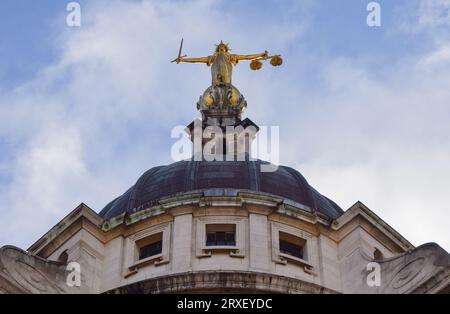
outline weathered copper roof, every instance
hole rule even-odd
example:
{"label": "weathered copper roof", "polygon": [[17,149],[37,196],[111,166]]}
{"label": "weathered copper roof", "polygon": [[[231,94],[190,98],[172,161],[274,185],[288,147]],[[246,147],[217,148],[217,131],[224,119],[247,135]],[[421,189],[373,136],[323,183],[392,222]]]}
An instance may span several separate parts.
{"label": "weathered copper roof", "polygon": [[279,166],[276,172],[260,172],[261,165],[267,162],[259,161],[226,161],[222,162],[216,161],[211,162],[203,161],[181,161],[165,166],[155,167],[144,173],[132,187],[121,196],[109,203],[100,213],[103,218],[109,219],[127,212],[131,213],[157,205],[160,199],[180,193],[221,188],[240,190],[249,190],[271,194],[296,203],[306,206],[331,218],[338,218],[343,212],[339,206],[329,199],[322,195],[309,185],[305,178],[297,171],[289,167]]}

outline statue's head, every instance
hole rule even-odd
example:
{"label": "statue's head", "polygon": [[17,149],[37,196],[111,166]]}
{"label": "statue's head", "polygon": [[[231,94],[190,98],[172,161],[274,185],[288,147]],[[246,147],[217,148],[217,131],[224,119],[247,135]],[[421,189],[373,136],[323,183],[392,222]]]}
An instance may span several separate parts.
{"label": "statue's head", "polygon": [[229,52],[230,48],[229,48],[228,44],[223,43],[223,41],[222,41],[217,45],[216,46],[216,53],[223,52],[225,52],[223,53]]}

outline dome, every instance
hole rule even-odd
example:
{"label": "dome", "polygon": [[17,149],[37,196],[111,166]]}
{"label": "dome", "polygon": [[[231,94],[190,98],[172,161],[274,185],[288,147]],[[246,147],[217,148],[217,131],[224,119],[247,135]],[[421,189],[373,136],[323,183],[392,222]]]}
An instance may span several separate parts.
{"label": "dome", "polygon": [[160,199],[182,193],[197,191],[207,191],[213,189],[228,189],[250,191],[268,194],[282,198],[288,202],[296,204],[301,208],[306,206],[312,211],[318,212],[334,220],[344,212],[338,205],[315,190],[298,171],[286,166],[279,166],[276,172],[260,172],[261,165],[268,163],[259,161],[181,161],[165,166],[161,166],[153,168],[144,173],[132,187],[121,196],[109,203],[99,214],[105,219],[110,219],[126,212],[133,213],[157,205]]}

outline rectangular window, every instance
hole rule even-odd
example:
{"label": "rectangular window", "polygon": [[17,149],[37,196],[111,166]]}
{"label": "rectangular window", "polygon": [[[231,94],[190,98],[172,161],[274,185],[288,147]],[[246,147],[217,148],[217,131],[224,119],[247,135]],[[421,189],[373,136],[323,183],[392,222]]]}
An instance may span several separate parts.
{"label": "rectangular window", "polygon": [[206,227],[206,246],[236,246],[236,224],[207,224]]}
{"label": "rectangular window", "polygon": [[306,242],[307,241],[303,239],[284,232],[279,232],[279,247],[280,253],[286,254],[300,259],[304,259],[304,249]]}
{"label": "rectangular window", "polygon": [[163,233],[161,232],[140,240],[136,242],[139,252],[139,260],[145,259],[162,253],[162,239]]}

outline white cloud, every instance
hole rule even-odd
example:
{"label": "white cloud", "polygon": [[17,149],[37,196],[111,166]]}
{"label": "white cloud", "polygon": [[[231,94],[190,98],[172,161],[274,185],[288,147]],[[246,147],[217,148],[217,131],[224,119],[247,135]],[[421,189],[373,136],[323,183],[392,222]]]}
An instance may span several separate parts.
{"label": "white cloud", "polygon": [[399,10],[395,13],[398,18],[398,24],[400,30],[413,35],[426,34],[426,38],[442,44],[448,41],[449,37],[448,29],[450,25],[450,0],[417,0],[413,1],[408,1],[399,6]]}
{"label": "white cloud", "polygon": [[83,9],[83,28],[63,31],[58,41],[62,56],[52,66],[42,70],[37,78],[0,98],[0,135],[16,143],[18,157],[2,169],[10,168],[14,180],[0,196],[1,207],[0,242],[25,246],[35,240],[82,201],[98,210],[114,197],[125,191],[147,168],[170,161],[170,131],[176,124],[189,123],[196,114],[195,103],[210,81],[209,69],[201,65],[173,65],[168,62],[176,55],[180,38],[185,36],[185,51],[192,57],[210,52],[218,40],[230,41],[235,52],[250,53],[266,49],[292,52],[282,69],[268,68],[254,74],[241,63],[235,70],[234,83],[245,95],[249,104],[248,116],[258,124],[281,124],[282,162],[295,166],[320,191],[346,208],[359,199],[415,244],[436,240],[449,251],[450,239],[445,223],[450,203],[446,182],[450,177],[450,167],[446,161],[450,155],[447,120],[450,102],[448,48],[439,41],[431,52],[421,56],[408,56],[403,63],[375,68],[353,59],[339,57],[317,63],[317,73],[307,73],[316,78],[319,84],[312,89],[302,70],[303,63],[310,59],[307,50],[298,49],[307,18],[304,7],[299,5],[289,12],[295,18],[259,23],[221,9],[220,2],[198,1],[185,3],[181,11],[178,3],[144,1],[131,3],[102,1]]}
{"label": "white cloud", "polygon": [[419,10],[417,27],[420,29],[428,28],[445,27],[450,27],[450,0],[421,0],[419,3]]}
{"label": "white cloud", "polygon": [[[312,97],[299,109],[291,108],[291,114],[298,117],[296,121],[285,127],[294,130],[295,125],[300,125],[298,137],[286,137],[282,143],[287,148],[285,161],[303,172],[311,184],[346,208],[360,200],[416,245],[432,241],[437,242],[448,250],[450,246],[450,238],[446,221],[450,207],[450,196],[448,192],[450,173],[450,139],[448,125],[450,94],[449,64],[446,58],[436,58],[445,47],[437,47],[431,54],[408,59],[403,63],[377,70],[376,76],[371,68],[347,59],[336,59],[323,69],[324,84],[321,89],[321,95]],[[433,60],[432,64],[423,60]]]}
{"label": "white cloud", "polygon": [[[1,189],[6,192],[0,195],[0,244],[14,244],[24,247],[33,242],[82,201],[98,210],[133,184],[143,172],[153,166],[170,161],[171,128],[181,123],[188,125],[197,114],[195,103],[210,81],[209,69],[203,65],[175,65],[168,62],[176,56],[181,37],[185,37],[185,51],[192,56],[211,53],[217,40],[224,39],[244,53],[258,52],[271,47],[282,49],[301,33],[301,22],[285,23],[283,19],[262,25],[222,9],[225,2],[195,1],[185,3],[180,11],[180,3],[151,1],[132,2],[114,1],[95,1],[83,7],[82,28],[70,29],[61,24],[61,32],[56,43],[60,51],[60,57],[52,65],[42,69],[35,79],[0,97],[0,137],[7,138],[12,145],[17,156],[3,162],[2,168],[12,176],[12,181]],[[289,14],[300,16],[301,7],[297,6]]]}
{"label": "white cloud", "polygon": [[420,61],[419,66],[423,69],[425,70],[430,69],[433,71],[439,70],[444,64],[444,69],[445,69],[449,66],[450,62],[450,45],[444,45],[429,55],[426,56]]}

